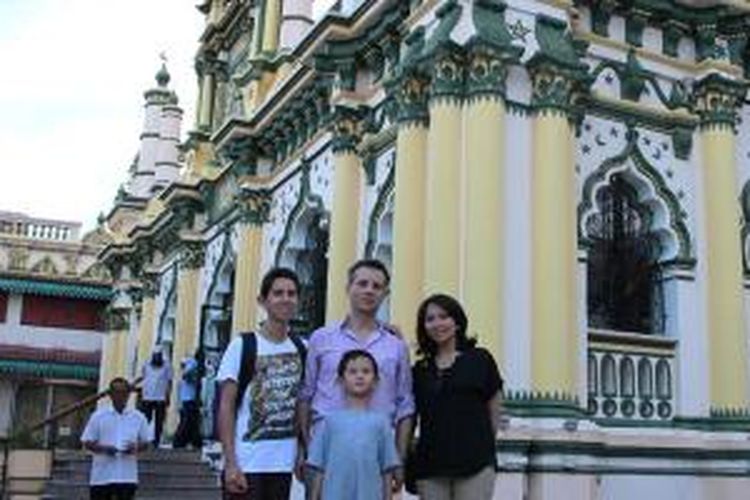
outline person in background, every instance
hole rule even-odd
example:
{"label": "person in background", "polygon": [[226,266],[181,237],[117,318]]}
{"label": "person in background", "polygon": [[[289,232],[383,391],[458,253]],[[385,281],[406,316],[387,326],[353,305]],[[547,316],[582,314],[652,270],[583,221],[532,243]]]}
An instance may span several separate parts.
{"label": "person in background", "polygon": [[[420,498],[430,500],[490,500],[493,496],[496,471],[496,456],[495,439],[501,415],[501,396],[503,382],[493,357],[487,350],[475,346],[475,341],[467,337],[468,319],[459,302],[448,295],[438,294],[429,297],[419,307],[417,321],[418,354],[422,357],[413,366],[414,393],[416,402],[419,436],[414,457],[414,469]],[[471,429],[471,432],[457,432],[456,429]]]}
{"label": "person in background", "polygon": [[190,356],[184,359],[181,364],[182,370],[182,375],[179,385],[178,393],[180,400],[180,421],[176,431],[173,443],[174,448],[185,448],[188,444],[197,449],[202,447],[202,438],[200,424],[200,406],[198,397],[199,375],[199,365],[195,357]]}
{"label": "person in background", "polygon": [[[365,259],[355,262],[348,271],[347,292],[350,306],[348,314],[344,320],[317,330],[312,334],[309,342],[304,384],[300,392],[298,415],[300,435],[300,455],[297,460],[296,475],[309,485],[309,478],[305,478],[304,467],[306,449],[326,415],[334,411],[345,408],[346,401],[337,372],[340,361],[345,352],[356,349],[368,351],[374,358],[379,367],[380,377],[369,404],[372,408],[387,415],[395,430],[396,445],[402,461],[406,453],[414,410],[411,372],[408,348],[403,339],[396,335],[376,319],[378,309],[388,293],[390,278],[387,268],[378,260]],[[400,491],[403,481],[403,472],[399,469],[393,473],[393,491]]]}
{"label": "person in background", "polygon": [[111,381],[109,387],[109,396],[111,400],[111,406],[96,410],[89,419],[81,436],[82,446],[93,454],[90,476],[90,500],[129,500],[134,498],[138,482],[137,453],[147,447],[150,436],[146,419],[138,410],[126,408],[131,391],[131,387],[126,379],[119,377]]}
{"label": "person in background", "polygon": [[155,350],[149,362],[142,367],[142,392],[141,409],[150,424],[154,419],[154,430],[153,443],[156,448],[160,445],[162,431],[167,408],[170,403],[170,397],[172,385],[172,370],[169,364],[164,359],[161,350]]}
{"label": "person in background", "polygon": [[346,408],[330,412],[324,418],[310,445],[307,464],[313,472],[310,496],[311,500],[388,500],[392,498],[391,484],[393,472],[399,468],[401,463],[395,444],[394,431],[389,417],[370,408],[369,403],[378,381],[378,366],[372,354],[363,350],[352,350],[344,354],[336,370],[346,398]]}

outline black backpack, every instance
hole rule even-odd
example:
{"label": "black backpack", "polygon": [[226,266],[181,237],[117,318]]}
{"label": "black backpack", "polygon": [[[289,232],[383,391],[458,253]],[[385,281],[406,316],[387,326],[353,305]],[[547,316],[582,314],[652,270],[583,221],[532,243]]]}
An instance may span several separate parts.
{"label": "black backpack", "polygon": [[[238,378],[238,395],[235,407],[238,412],[243,399],[248,385],[252,380],[255,373],[257,353],[257,338],[255,332],[250,331],[241,333],[242,343],[242,348],[240,366],[240,370]],[[300,357],[302,369],[300,381],[304,380],[305,365],[306,361],[307,349],[301,337],[296,334],[290,333],[289,337],[294,344]]]}

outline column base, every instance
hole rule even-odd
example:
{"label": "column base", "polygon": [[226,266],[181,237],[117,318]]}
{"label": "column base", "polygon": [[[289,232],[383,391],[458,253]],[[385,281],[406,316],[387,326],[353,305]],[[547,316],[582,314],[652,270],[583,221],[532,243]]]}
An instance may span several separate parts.
{"label": "column base", "polygon": [[515,417],[581,419],[586,418],[586,410],[581,406],[577,397],[561,392],[516,391],[506,394],[503,404],[508,414]]}

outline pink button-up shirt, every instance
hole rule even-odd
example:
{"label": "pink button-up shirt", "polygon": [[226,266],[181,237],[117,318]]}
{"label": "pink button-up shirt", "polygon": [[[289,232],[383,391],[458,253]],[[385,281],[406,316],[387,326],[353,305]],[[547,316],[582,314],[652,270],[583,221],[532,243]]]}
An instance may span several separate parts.
{"label": "pink button-up shirt", "polygon": [[414,414],[415,409],[412,391],[412,379],[408,348],[404,341],[381,326],[364,341],[360,341],[356,334],[349,329],[345,322],[341,322],[320,328],[312,334],[308,346],[304,383],[299,395],[300,399],[311,404],[313,422],[317,422],[328,413],[345,407],[345,399],[342,386],[338,379],[337,368],[344,353],[355,348],[369,351],[378,362],[379,381],[370,403],[372,409],[385,413],[390,417],[395,425],[401,420]]}

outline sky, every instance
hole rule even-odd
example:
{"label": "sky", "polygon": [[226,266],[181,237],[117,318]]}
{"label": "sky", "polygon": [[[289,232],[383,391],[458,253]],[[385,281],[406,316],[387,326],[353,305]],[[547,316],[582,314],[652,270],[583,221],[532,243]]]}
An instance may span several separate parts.
{"label": "sky", "polygon": [[[154,77],[161,64],[160,54],[165,53],[171,77],[170,87],[176,90],[185,113],[183,121],[183,139],[192,126],[197,86],[193,63],[204,21],[193,0],[0,0],[0,192],[0,211],[21,212],[31,216],[82,222],[85,229],[94,228],[98,214],[109,210],[119,185],[126,180],[128,168],[138,150],[138,141],[143,122],[143,91],[156,86]],[[332,0],[315,0],[315,12],[318,17]]]}

